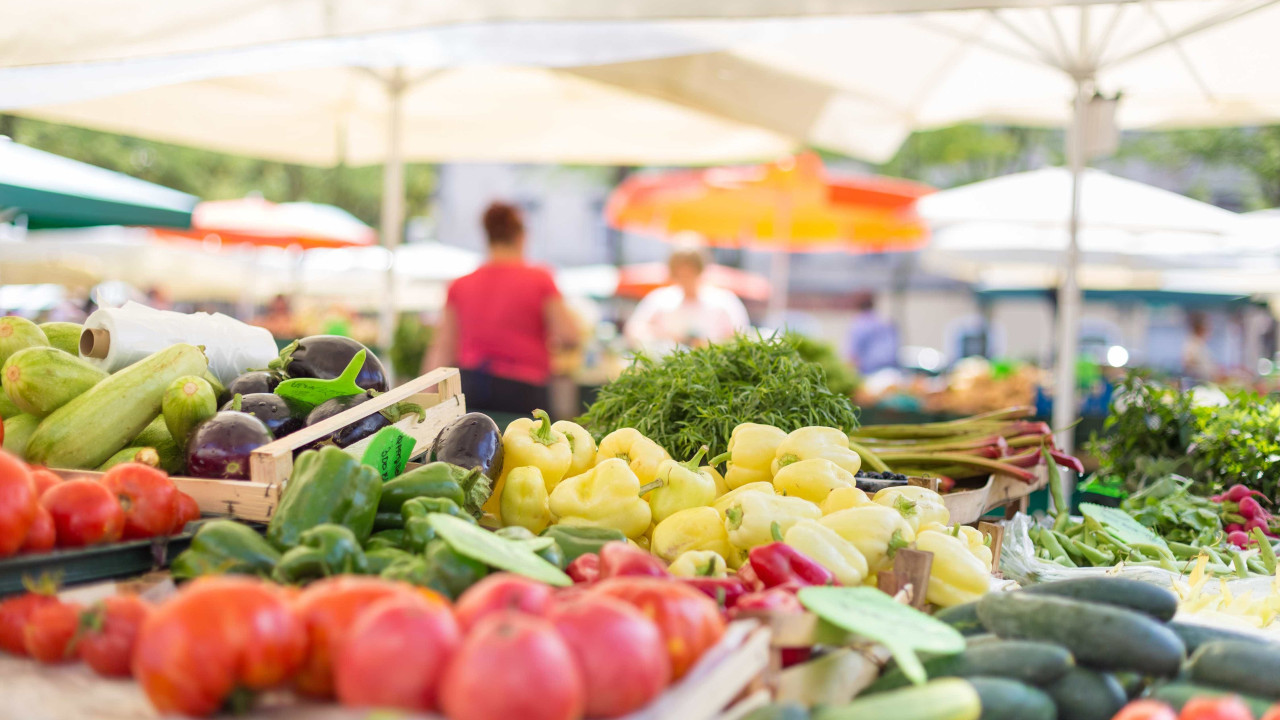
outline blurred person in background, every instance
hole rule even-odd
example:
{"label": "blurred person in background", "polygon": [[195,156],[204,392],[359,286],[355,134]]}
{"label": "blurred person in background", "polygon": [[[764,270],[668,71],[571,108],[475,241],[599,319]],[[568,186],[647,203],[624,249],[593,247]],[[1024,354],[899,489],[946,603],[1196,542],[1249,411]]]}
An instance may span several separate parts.
{"label": "blurred person in background", "polygon": [[1218,370],[1208,343],[1211,329],[1207,315],[1202,312],[1192,312],[1188,314],[1189,333],[1182,352],[1183,372],[1184,376],[1198,382],[1213,380]]}
{"label": "blurred person in background", "polygon": [[860,292],[855,294],[853,302],[855,313],[849,329],[846,345],[847,358],[862,374],[867,375],[883,369],[897,367],[899,344],[897,329],[892,322],[878,313],[875,308],[875,295],[869,292]]}
{"label": "blurred person in background", "polygon": [[284,294],[276,294],[268,303],[263,314],[254,320],[252,323],[268,330],[278,339],[291,339],[299,336],[295,319],[289,299]]}
{"label": "blurred person in background", "polygon": [[750,321],[746,308],[738,297],[728,290],[708,285],[702,281],[703,271],[708,263],[706,251],[695,233],[683,233],[674,239],[674,248],[668,258],[670,285],[653,290],[642,299],[627,322],[623,333],[633,346],[653,354],[661,354],[679,346],[696,347],[723,341],[750,327]]}
{"label": "blurred person in background", "polygon": [[446,304],[424,364],[424,372],[437,367],[455,366],[461,369],[462,386],[470,409],[494,412],[528,414],[534,410],[548,407],[552,352],[576,347],[580,332],[548,269],[527,263],[524,258],[526,234],[519,208],[496,201],[484,212],[483,223],[488,240],[489,258],[477,270],[452,282],[448,290]]}

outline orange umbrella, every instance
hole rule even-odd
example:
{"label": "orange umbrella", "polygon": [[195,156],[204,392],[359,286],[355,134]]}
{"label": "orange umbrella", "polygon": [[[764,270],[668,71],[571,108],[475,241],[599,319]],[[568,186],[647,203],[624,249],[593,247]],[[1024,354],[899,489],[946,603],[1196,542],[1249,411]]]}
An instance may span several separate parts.
{"label": "orange umbrella", "polygon": [[336,206],[301,202],[276,204],[257,197],[234,200],[201,202],[194,210],[190,230],[176,231],[169,230],[157,231],[157,236],[164,239],[177,238],[203,240],[215,239],[225,244],[245,244],[259,246],[288,247],[297,246],[303,249],[372,246],[378,241],[375,231],[357,218]]}
{"label": "orange umbrella", "polygon": [[611,194],[605,211],[609,222],[615,228],[667,236],[682,231],[698,232],[714,245],[751,246],[798,251],[884,252],[919,249],[928,241],[929,229],[915,213],[915,200],[933,190],[927,186],[904,180],[874,176],[837,178],[828,176],[818,156],[810,153],[763,165],[635,175],[625,181]]}
{"label": "orange umbrella", "polygon": [[[745,300],[765,301],[770,297],[771,287],[768,278],[758,274],[726,266],[713,264],[706,267],[703,276],[704,281],[708,284],[728,290]],[[663,263],[643,263],[625,266],[619,271],[616,294],[621,297],[642,298],[654,289],[671,284],[667,265]]]}

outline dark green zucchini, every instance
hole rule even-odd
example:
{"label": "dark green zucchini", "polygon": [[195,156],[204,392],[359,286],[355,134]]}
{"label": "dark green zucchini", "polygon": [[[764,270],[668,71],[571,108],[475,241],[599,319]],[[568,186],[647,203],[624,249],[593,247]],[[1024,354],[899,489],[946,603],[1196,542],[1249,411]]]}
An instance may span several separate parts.
{"label": "dark green zucchini", "polygon": [[1229,640],[1218,640],[1201,645],[1188,664],[1188,678],[1195,683],[1272,699],[1280,699],[1280,649],[1252,642]]}
{"label": "dark green zucchini", "polygon": [[1243,700],[1255,716],[1262,717],[1272,704],[1271,700],[1240,694],[1214,687],[1182,682],[1171,682],[1155,687],[1150,694],[1150,697],[1168,704],[1178,711],[1191,699],[1199,697],[1219,697],[1227,695],[1235,695]]}
{"label": "dark green zucchini", "polygon": [[1120,607],[1143,613],[1163,622],[1171,621],[1177,611],[1178,597],[1171,591],[1148,582],[1116,577],[1072,579],[1032,585],[1024,588],[1022,592],[1055,596],[1087,602],[1098,603]]}
{"label": "dark green zucchini", "polygon": [[[934,657],[923,662],[928,678],[951,677],[1000,677],[1035,685],[1050,683],[1064,675],[1074,664],[1071,654],[1060,646],[1039,642],[1016,640],[996,640],[971,647],[955,655]],[[899,669],[895,668],[888,671],[863,692],[871,693],[904,687],[912,683]]]}
{"label": "dark green zucchini", "polygon": [[1179,637],[1184,643],[1188,655],[1193,654],[1200,646],[1213,641],[1223,640],[1244,641],[1264,645],[1276,645],[1266,639],[1258,636],[1225,629],[1176,621],[1172,621],[1169,626]]}
{"label": "dark green zucchini", "polygon": [[1058,720],[1109,720],[1121,710],[1128,700],[1124,689],[1116,679],[1109,675],[1084,668],[1073,668],[1061,677],[1043,688],[1053,700],[1057,708]]}
{"label": "dark green zucchini", "polygon": [[1020,682],[1003,678],[982,678],[976,677],[966,679],[978,693],[981,706],[980,720],[1056,720],[1057,714],[1053,700],[1044,692]]}
{"label": "dark green zucchini", "polygon": [[1127,699],[1132,700],[1137,698],[1146,690],[1147,684],[1146,680],[1141,674],[1130,672],[1113,673],[1111,675],[1120,685],[1124,690]]}
{"label": "dark green zucchini", "polygon": [[984,634],[986,630],[977,616],[977,602],[971,602],[940,610],[934,614],[934,618],[950,625],[965,636]]}
{"label": "dark green zucchini", "polygon": [[978,613],[985,627],[1004,638],[1044,641],[1061,645],[1071,652],[1079,665],[1107,671],[1133,671],[1160,677],[1171,677],[1177,674],[1184,657],[1184,647],[1178,636],[1162,624],[1148,616],[1126,609],[1050,596],[1019,592],[999,593],[990,593],[979,601]]}

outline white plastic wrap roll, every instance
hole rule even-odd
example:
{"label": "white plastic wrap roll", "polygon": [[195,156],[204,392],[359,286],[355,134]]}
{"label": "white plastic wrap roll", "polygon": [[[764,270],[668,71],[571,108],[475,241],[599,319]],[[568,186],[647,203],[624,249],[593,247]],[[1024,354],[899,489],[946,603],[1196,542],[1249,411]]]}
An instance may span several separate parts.
{"label": "white plastic wrap roll", "polygon": [[[90,363],[108,372],[114,372],[176,343],[186,343],[203,346],[209,361],[209,369],[224,385],[249,369],[264,369],[278,353],[272,334],[265,329],[251,326],[223,314],[194,313],[190,314],[157,310],[132,301],[119,308],[103,308],[91,314],[84,324],[88,338],[82,338],[81,356]],[[104,331],[106,336],[91,331]],[[100,352],[105,343],[106,353]]]}

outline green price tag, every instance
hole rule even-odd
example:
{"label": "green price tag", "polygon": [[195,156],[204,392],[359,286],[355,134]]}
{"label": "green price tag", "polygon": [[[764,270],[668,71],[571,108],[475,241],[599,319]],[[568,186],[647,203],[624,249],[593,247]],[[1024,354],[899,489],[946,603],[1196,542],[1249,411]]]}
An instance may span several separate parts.
{"label": "green price tag", "polygon": [[389,426],[381,429],[373,436],[363,455],[361,462],[378,470],[383,480],[388,481],[402,474],[417,440],[395,427]]}
{"label": "green price tag", "polygon": [[314,407],[330,399],[361,394],[364,390],[355,383],[366,356],[366,351],[362,349],[351,360],[340,376],[329,380],[323,380],[312,378],[296,378],[283,381],[275,389],[275,394],[288,400],[304,406]]}

